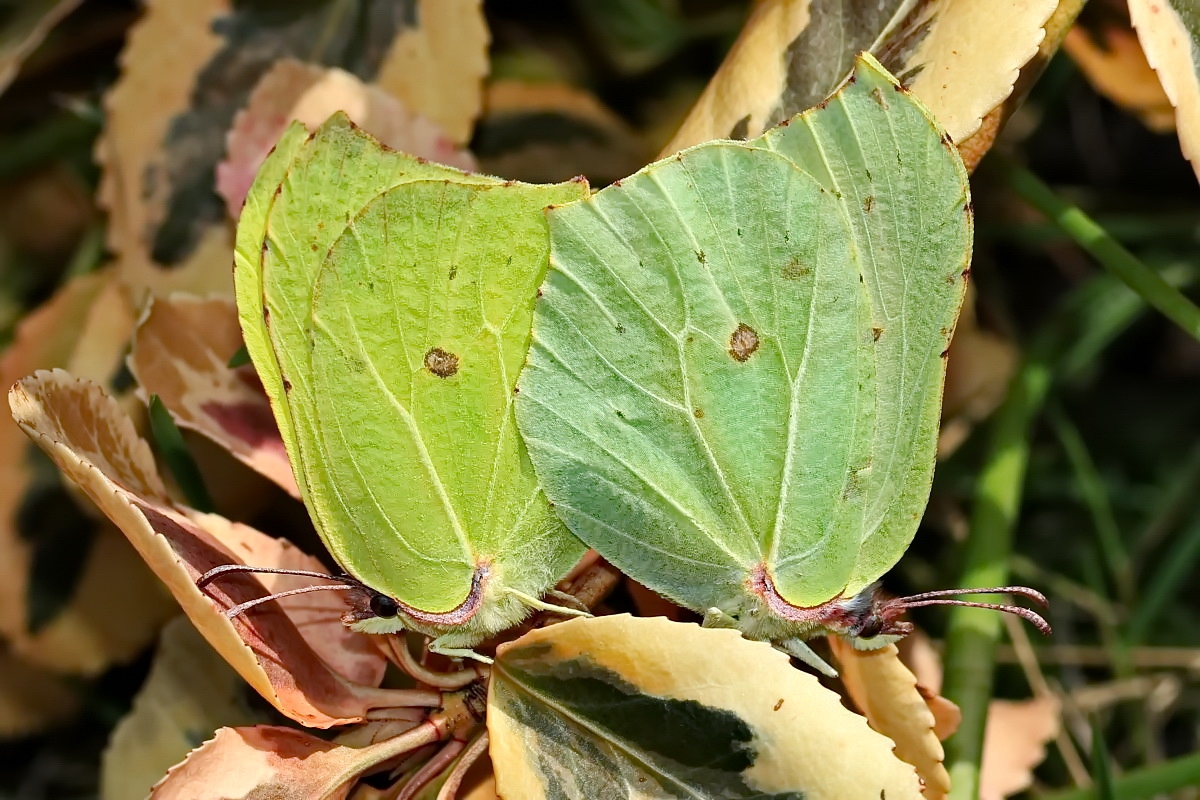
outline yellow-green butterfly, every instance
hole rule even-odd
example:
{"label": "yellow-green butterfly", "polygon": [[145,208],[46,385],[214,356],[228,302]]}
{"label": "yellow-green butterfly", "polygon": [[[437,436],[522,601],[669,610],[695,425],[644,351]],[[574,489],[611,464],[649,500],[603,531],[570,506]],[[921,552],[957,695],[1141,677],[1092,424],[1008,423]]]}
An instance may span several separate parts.
{"label": "yellow-green butterfly", "polygon": [[[584,181],[539,187],[470,174],[390,151],[337,115],[310,137],[298,123],[289,128],[258,175],[239,221],[235,269],[238,310],[248,351],[269,396],[303,499],[326,546],[346,572],[351,608],[346,621],[357,629],[378,634],[407,628],[436,637],[430,649],[447,655],[474,655],[469,648],[547,604],[540,599],[578,560],[585,548],[555,516],[537,481],[516,429],[513,405],[515,382],[527,351],[535,293],[545,273],[549,245],[544,207],[585,197]],[[252,567],[228,566],[205,575],[203,583],[230,572],[254,571]]]}
{"label": "yellow-green butterfly", "polygon": [[[912,627],[899,619],[905,608],[940,602],[947,591],[886,601],[876,590],[877,580],[900,558],[915,534],[931,486],[947,348],[964,295],[971,250],[972,218],[966,172],[955,148],[923,106],[866,54],[847,84],[826,103],[749,142],[711,142],[683,151],[581,201],[550,211],[551,267],[534,318],[533,345],[519,384],[518,421],[544,489],[569,528],[618,568],[674,601],[705,615],[707,625],[737,627],[750,638],[768,640],[828,671],[803,640],[822,633],[844,634],[866,646],[879,646]],[[1028,609],[1015,610],[1043,627],[1045,623]]]}

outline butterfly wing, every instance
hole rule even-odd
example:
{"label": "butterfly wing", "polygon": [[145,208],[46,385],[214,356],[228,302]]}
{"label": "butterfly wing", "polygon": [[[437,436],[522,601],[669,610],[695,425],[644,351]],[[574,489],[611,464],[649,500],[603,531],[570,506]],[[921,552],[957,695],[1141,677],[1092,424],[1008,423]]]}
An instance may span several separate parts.
{"label": "butterfly wing", "polygon": [[785,157],[734,142],[704,144],[653,165],[588,199],[550,212],[552,267],[535,313],[534,341],[518,394],[518,420],[545,490],[573,531],[634,579],[697,611],[725,605],[742,594],[748,573],[769,558],[780,536],[793,535],[798,524],[824,553],[843,582],[853,564],[854,550],[835,546],[837,541],[858,541],[862,507],[844,499],[866,461],[873,399],[867,301],[852,252],[849,226],[835,197]]}
{"label": "butterfly wing", "polygon": [[[858,59],[852,81],[822,106],[764,134],[755,144],[785,155],[840,198],[850,223],[870,302],[876,385],[875,427],[869,465],[861,484],[866,515],[853,568],[842,589],[847,596],[856,594],[890,569],[911,543],[928,499],[936,453],[946,354],[964,295],[971,254],[972,218],[967,174],[955,147],[926,109],[866,53]],[[795,605],[808,605],[814,598],[809,584],[814,556],[809,539],[789,534],[782,537],[774,565],[777,590]],[[798,518],[785,527],[805,524]]]}

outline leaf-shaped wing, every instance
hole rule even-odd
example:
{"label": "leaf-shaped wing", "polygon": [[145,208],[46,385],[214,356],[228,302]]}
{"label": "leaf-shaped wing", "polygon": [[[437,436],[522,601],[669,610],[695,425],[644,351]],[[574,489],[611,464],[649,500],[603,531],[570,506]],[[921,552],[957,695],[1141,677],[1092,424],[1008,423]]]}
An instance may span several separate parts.
{"label": "leaf-shaped wing", "polygon": [[851,570],[862,522],[858,473],[868,465],[873,384],[868,307],[839,200],[788,159],[738,143],[713,143],[668,158],[584,201],[551,211],[552,264],[535,317],[534,341],[517,400],[522,431],[547,493],[573,531],[633,578],[696,610],[705,610],[738,597],[749,570],[769,560],[783,538],[807,541],[820,565],[813,588],[826,599],[839,591]]}
{"label": "leaf-shaped wing", "polygon": [[[862,477],[866,517],[854,572],[844,590],[847,595],[856,594],[887,571],[910,545],[926,504],[933,474],[947,350],[964,295],[971,253],[972,221],[967,174],[956,149],[922,105],[897,84],[870,56],[862,57],[850,84],[822,107],[765,134],[757,143],[787,156],[841,199],[849,217],[870,301],[876,370],[875,428],[870,467]],[[777,590],[795,605],[808,605],[813,599],[808,542],[787,537],[775,564]]]}
{"label": "leaf-shaped wing", "polygon": [[479,561],[490,562],[489,581],[539,596],[583,550],[552,513],[518,440],[512,407],[513,388],[528,345],[534,298],[547,264],[546,205],[579,199],[588,189],[581,181],[542,188],[473,175],[387,150],[337,116],[306,141],[295,126],[286,133],[247,197],[239,232],[237,279],[239,312],[250,353],[267,389],[304,498],[330,551],[350,573],[413,608],[432,613],[450,612],[468,597]]}
{"label": "leaf-shaped wing", "polygon": [[582,554],[582,548],[555,517],[520,444],[513,414],[513,390],[528,347],[534,299],[547,262],[548,238],[543,210],[547,205],[579,199],[586,191],[584,184],[479,186],[446,181],[423,181],[399,185],[367,204],[332,249],[317,279],[312,306],[311,386],[316,438],[303,446],[314,504],[337,526],[333,552],[369,584],[425,611],[447,612],[466,599],[478,559],[491,563],[496,579],[527,594],[540,595]]}
{"label": "leaf-shaped wing", "polygon": [[618,615],[567,622],[534,631],[499,650],[490,686],[487,720],[499,793],[506,797],[701,798],[784,800],[836,798],[921,798],[915,771],[892,753],[893,742],[873,731],[812,676],[791,668],[785,656],[764,644],[747,641],[733,631],[705,629],[689,623]]}

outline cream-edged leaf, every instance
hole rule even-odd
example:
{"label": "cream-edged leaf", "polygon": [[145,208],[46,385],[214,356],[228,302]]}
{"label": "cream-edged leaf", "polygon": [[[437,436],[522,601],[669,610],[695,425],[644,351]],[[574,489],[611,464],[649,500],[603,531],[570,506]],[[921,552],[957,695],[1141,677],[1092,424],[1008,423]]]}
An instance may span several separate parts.
{"label": "cream-edged leaf", "polygon": [[488,727],[499,796],[531,799],[564,797],[649,798],[748,798],[790,800],[921,798],[916,772],[892,754],[892,741],[873,731],[812,676],[791,668],[786,657],[766,645],[745,640],[734,631],[706,629],[693,624],[621,615],[571,621],[537,630],[501,648],[493,672],[488,704]]}
{"label": "cream-edged leaf", "polygon": [[1158,74],[1168,98],[1175,107],[1176,125],[1183,153],[1200,176],[1200,58],[1196,55],[1200,49],[1200,7],[1192,0],[1129,0],[1130,17],[1148,61]]}
{"label": "cream-edged leaf", "polygon": [[1043,26],[1057,5],[1056,0],[1018,0],[1002,3],[985,0],[765,0],[758,4],[723,64],[664,154],[713,138],[749,138],[819,102],[832,93],[851,72],[858,52],[869,51],[926,103],[956,143],[964,141],[978,129],[984,116],[1009,96],[1022,65],[1035,55],[1043,36]]}

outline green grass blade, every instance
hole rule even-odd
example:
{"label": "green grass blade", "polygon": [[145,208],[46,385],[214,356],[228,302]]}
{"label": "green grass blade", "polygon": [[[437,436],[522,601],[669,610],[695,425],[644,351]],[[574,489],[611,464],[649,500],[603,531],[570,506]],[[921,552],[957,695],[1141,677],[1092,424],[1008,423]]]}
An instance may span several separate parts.
{"label": "green grass blade", "polygon": [[1151,306],[1158,310],[1195,338],[1200,339],[1200,308],[1172,286],[1158,273],[1128,251],[1111,235],[1080,209],[1064,201],[1032,172],[1010,160],[1001,160],[992,172],[1024,200],[1051,219],[1081,247],[1095,258],[1105,268],[1122,280]]}
{"label": "green grass blade", "polygon": [[151,427],[159,453],[176,481],[188,505],[199,511],[211,513],[216,508],[207,490],[202,476],[184,440],[181,432],[167,409],[155,393],[149,399],[149,414]]}
{"label": "green grass blade", "polygon": [[[1112,797],[1116,800],[1146,800],[1181,789],[1200,786],[1200,754],[1191,754],[1162,763],[1130,771],[1114,779]],[[1091,787],[1039,796],[1039,800],[1103,800],[1104,795],[1098,794],[1096,787]]]}

